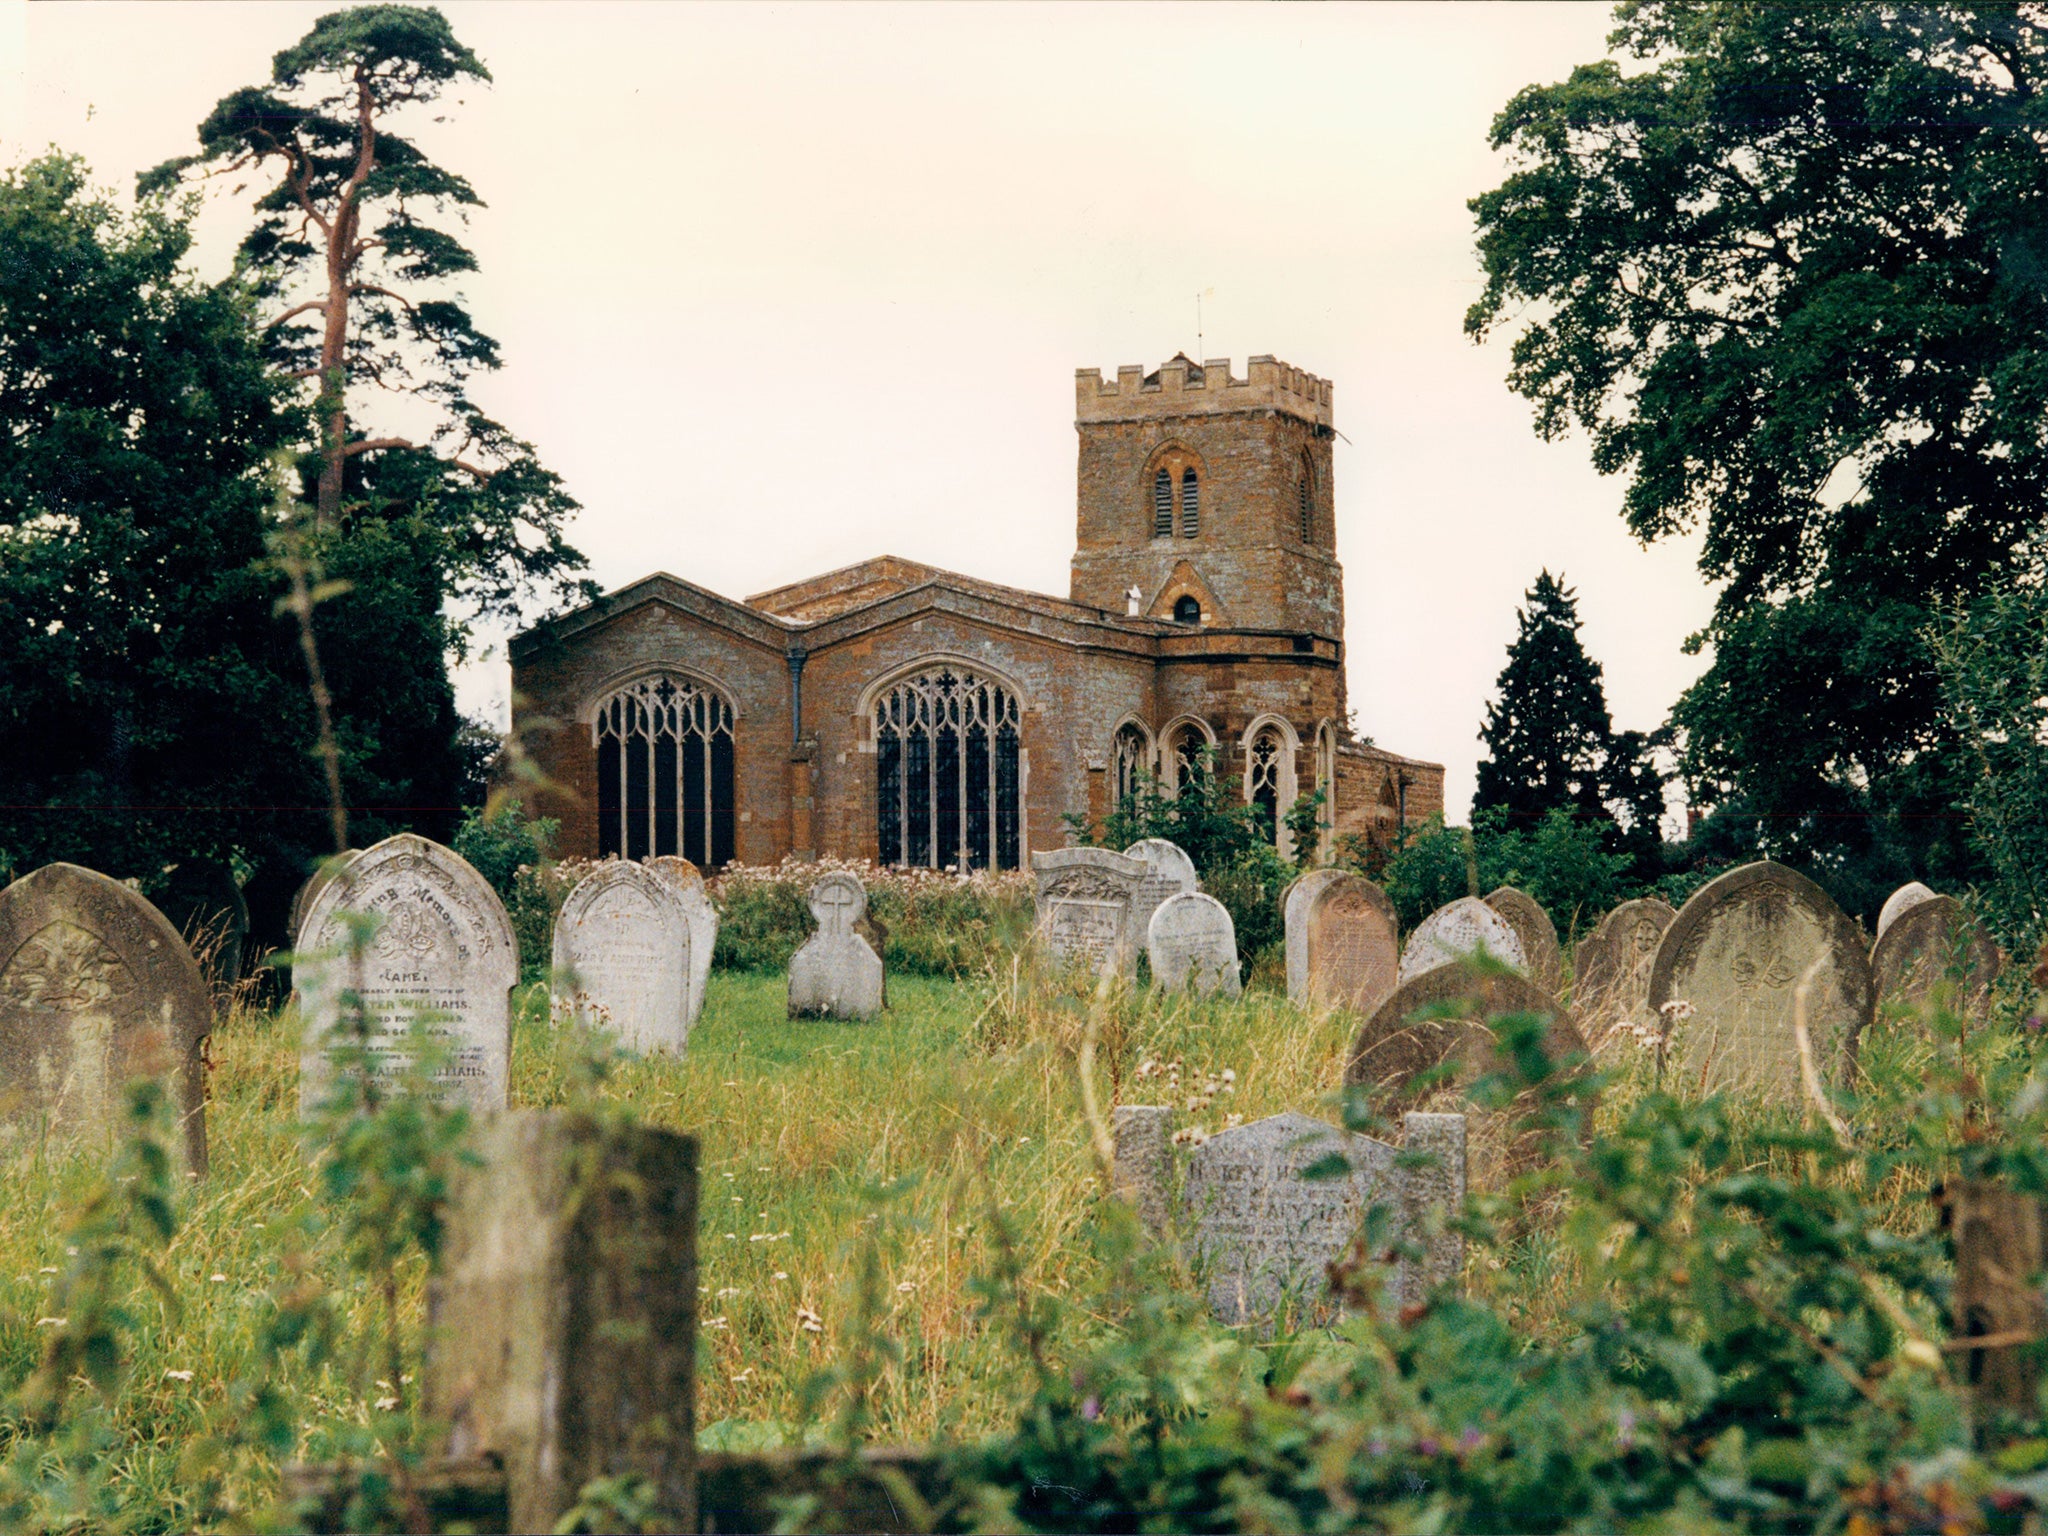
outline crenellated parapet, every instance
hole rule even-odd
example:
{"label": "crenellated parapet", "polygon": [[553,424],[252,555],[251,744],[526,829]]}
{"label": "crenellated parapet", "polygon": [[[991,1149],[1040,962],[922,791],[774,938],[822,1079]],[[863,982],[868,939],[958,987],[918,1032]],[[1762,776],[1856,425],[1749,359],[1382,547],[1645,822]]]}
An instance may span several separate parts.
{"label": "crenellated parapet", "polygon": [[1262,411],[1279,412],[1328,429],[1334,425],[1332,382],[1263,354],[1250,358],[1246,378],[1232,377],[1230,358],[1211,359],[1199,364],[1179,355],[1149,373],[1141,366],[1120,366],[1114,380],[1106,380],[1099,369],[1078,369],[1076,375],[1076,413],[1080,423],[1152,420],[1165,416],[1229,414]]}

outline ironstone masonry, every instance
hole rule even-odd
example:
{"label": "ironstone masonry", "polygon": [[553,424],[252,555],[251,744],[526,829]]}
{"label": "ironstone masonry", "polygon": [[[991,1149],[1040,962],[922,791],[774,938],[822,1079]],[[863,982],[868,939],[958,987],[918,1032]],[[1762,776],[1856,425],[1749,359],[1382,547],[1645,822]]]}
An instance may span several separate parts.
{"label": "ironstone masonry", "polygon": [[519,636],[511,645],[518,724],[538,764],[563,791],[540,793],[536,811],[561,818],[565,854],[683,855],[706,867],[827,854],[895,864],[1027,868],[1031,852],[1065,844],[1064,812],[1103,817],[1142,770],[1173,786],[1213,748],[1218,768],[1259,804],[1284,849],[1291,841],[1279,819],[1299,794],[1324,789],[1322,842],[1350,833],[1383,842],[1442,808],[1442,769],[1355,741],[1348,730],[1342,574],[1335,552],[1332,384],[1264,355],[1236,378],[1228,361],[1175,358],[1157,368],[1077,373],[1077,544],[1067,598],[1031,593],[886,555],[736,602],[668,574],[654,574]]}

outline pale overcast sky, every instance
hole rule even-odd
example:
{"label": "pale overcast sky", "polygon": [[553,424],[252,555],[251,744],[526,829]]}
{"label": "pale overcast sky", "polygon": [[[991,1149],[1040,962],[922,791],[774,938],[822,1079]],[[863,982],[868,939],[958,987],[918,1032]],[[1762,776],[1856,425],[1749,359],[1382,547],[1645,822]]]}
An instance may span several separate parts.
{"label": "pale overcast sky", "polygon": [[[1501,177],[1486,129],[1513,91],[1601,55],[1609,12],[1599,5],[1293,6],[1161,4],[759,5],[460,3],[442,7],[496,78],[419,135],[427,152],[471,180],[488,203],[468,231],[483,268],[465,290],[507,364],[478,394],[564,477],[585,508],[571,534],[608,590],[660,568],[736,597],[884,552],[1064,596],[1075,514],[1072,370],[1195,356],[1275,355],[1336,382],[1338,547],[1347,575],[1350,687],[1360,729],[1391,750],[1445,763],[1454,817],[1469,804],[1480,724],[1523,591],[1545,565],[1572,581],[1619,726],[1653,728],[1704,663],[1679,649],[1711,607],[1691,543],[1639,550],[1619,522],[1620,483],[1593,474],[1583,438],[1546,446],[1505,384],[1506,341],[1475,348],[1460,323],[1480,284],[1466,200]],[[0,3],[0,157],[12,162],[55,141],[125,194],[137,170],[195,147],[193,126],[227,90],[267,80],[269,60],[333,5]],[[198,259],[209,276],[224,272],[246,208],[221,199],[207,213]],[[501,713],[508,683],[500,646],[461,680],[468,708]]]}

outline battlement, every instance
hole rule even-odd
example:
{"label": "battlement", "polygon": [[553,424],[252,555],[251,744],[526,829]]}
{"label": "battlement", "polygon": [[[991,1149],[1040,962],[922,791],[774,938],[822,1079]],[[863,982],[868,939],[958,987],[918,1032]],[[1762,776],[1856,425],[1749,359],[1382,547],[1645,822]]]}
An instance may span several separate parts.
{"label": "battlement", "polygon": [[1246,378],[1232,377],[1230,359],[1211,359],[1199,364],[1181,354],[1149,373],[1141,366],[1119,366],[1115,380],[1106,381],[1098,368],[1076,371],[1076,420],[1081,423],[1135,421],[1175,416],[1277,411],[1327,428],[1334,426],[1332,382],[1262,354],[1250,358]]}

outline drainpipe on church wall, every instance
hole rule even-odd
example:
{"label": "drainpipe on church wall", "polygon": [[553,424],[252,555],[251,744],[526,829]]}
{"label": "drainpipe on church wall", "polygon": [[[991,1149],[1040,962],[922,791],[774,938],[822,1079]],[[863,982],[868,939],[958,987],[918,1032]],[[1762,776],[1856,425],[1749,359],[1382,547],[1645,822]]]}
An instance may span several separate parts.
{"label": "drainpipe on church wall", "polygon": [[814,739],[807,739],[803,733],[801,679],[808,652],[794,647],[786,654],[791,682],[792,742],[789,764],[791,854],[797,859],[807,861],[816,858],[813,821],[814,796],[813,785],[817,745]]}

